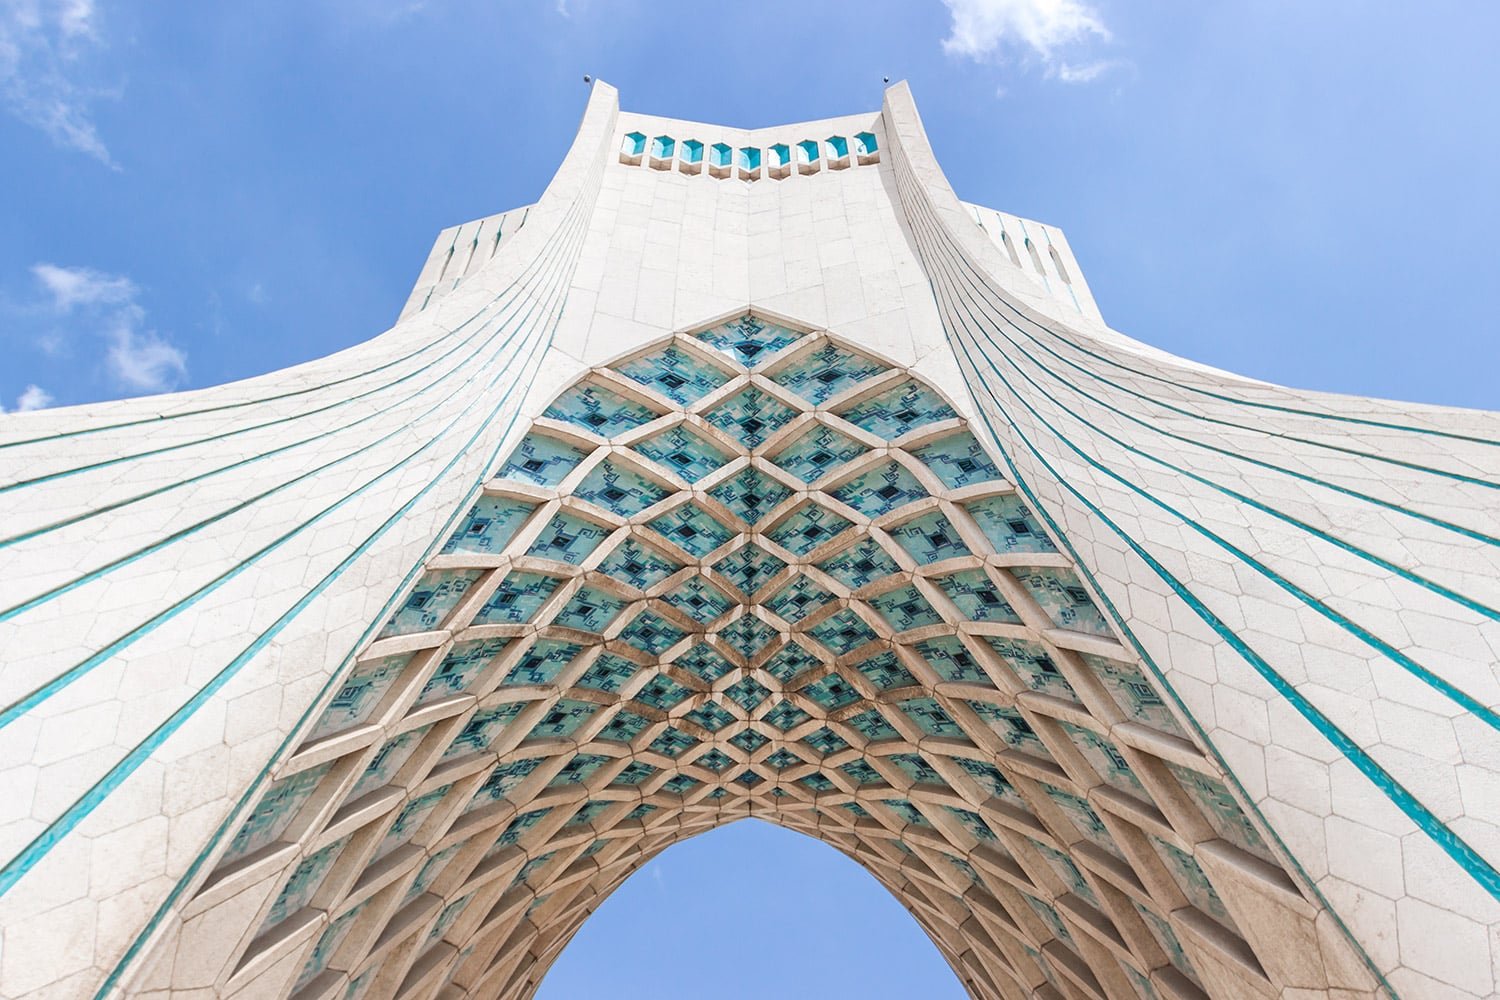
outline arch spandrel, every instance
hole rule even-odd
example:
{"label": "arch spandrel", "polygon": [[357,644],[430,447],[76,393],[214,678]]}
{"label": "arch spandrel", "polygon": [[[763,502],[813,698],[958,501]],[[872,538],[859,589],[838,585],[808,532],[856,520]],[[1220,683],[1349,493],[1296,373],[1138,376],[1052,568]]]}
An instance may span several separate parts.
{"label": "arch spandrel", "polygon": [[817,837],[859,862],[903,901],[975,996],[1199,996],[1228,975],[1266,982],[1226,900],[1250,897],[1237,870],[1294,893],[1272,847],[1189,735],[1170,698],[1117,639],[1086,585],[950,400],[922,378],[830,332],[750,313],[667,336],[587,372],[553,397],[434,554],[225,849],[200,896],[257,928],[226,954],[225,992],[256,986],[284,996],[526,996],[590,911],[636,868],[673,842],[750,815]]}

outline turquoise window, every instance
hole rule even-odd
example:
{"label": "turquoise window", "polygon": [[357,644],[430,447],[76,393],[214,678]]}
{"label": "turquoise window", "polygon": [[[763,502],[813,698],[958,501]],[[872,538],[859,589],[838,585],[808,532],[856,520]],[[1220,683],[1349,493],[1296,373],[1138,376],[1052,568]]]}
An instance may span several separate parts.
{"label": "turquoise window", "polygon": [[834,159],[842,159],[847,157],[849,151],[847,138],[842,136],[831,136],[826,141],[829,148],[830,154]]}
{"label": "turquoise window", "polygon": [[858,133],[854,136],[857,146],[857,150],[860,155],[872,155],[878,151],[878,145],[876,137],[873,133],[867,131]]}
{"label": "turquoise window", "polygon": [[684,162],[694,165],[702,161],[704,145],[699,141],[690,139],[683,141],[680,158]]}
{"label": "turquoise window", "polygon": [[818,161],[820,155],[818,142],[815,140],[802,140],[796,144],[799,152],[799,160],[803,163],[814,163]]}
{"label": "turquoise window", "polygon": [[651,145],[651,154],[654,158],[663,159],[670,159],[675,152],[676,142],[671,136],[661,135],[654,138]]}
{"label": "turquoise window", "polygon": [[730,166],[732,153],[731,147],[723,143],[717,143],[710,147],[710,165],[714,167],[726,167]]}
{"label": "turquoise window", "polygon": [[773,166],[780,167],[787,166],[791,160],[791,154],[789,145],[782,143],[772,145],[769,149],[771,156]]}
{"label": "turquoise window", "polygon": [[622,154],[628,156],[640,156],[644,150],[647,136],[639,132],[632,132],[625,135],[622,144]]}
{"label": "turquoise window", "polygon": [[750,171],[758,170],[761,166],[762,154],[760,149],[755,147],[741,147],[738,151],[738,159],[739,165],[742,169]]}

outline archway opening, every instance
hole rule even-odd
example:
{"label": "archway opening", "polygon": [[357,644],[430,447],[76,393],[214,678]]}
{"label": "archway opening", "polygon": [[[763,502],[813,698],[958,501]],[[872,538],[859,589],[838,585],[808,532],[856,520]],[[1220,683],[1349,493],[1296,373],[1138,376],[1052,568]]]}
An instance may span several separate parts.
{"label": "archway opening", "polygon": [[734,822],[676,844],[645,864],[588,918],[542,980],[537,1000],[606,995],[622,1000],[656,1000],[664,996],[711,996],[734,1000],[807,996],[854,996],[900,1000],[915,996],[957,1000],[966,994],[940,953],[897,900],[856,862],[818,840],[763,821]]}

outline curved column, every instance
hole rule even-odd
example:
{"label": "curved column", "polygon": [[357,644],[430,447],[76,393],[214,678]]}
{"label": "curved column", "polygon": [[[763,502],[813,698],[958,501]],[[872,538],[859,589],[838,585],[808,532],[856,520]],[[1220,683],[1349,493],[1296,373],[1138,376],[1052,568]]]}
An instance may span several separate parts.
{"label": "curved column", "polygon": [[5,520],[0,552],[7,569],[0,581],[0,760],[31,762],[10,771],[0,824],[0,923],[7,929],[0,974],[7,996],[85,996],[110,983],[151,937],[178,933],[184,896],[207,875],[203,861],[268,778],[321,690],[337,675],[464,497],[472,493],[508,430],[555,330],[606,159],[618,105],[612,88],[596,87],[573,148],[515,241],[437,306],[350,350],[291,369],[214,389],[10,417],[0,430]]}
{"label": "curved column", "polygon": [[1274,979],[1313,989],[1345,985],[1279,947],[1283,929],[1312,921],[1326,947],[1335,918],[1352,934],[1388,985],[1408,996],[1484,996],[1494,989],[1493,930],[1500,918],[1500,845],[1486,795],[1499,760],[1497,646],[1500,420],[1495,414],[1304,392],[1247,380],[1176,359],[1084,320],[1063,321],[1006,286],[1008,263],[965,216],[932,154],[907,88],[890,89],[885,108],[901,198],[952,344],[982,417],[1021,485],[1080,564],[1124,635],[1187,710],[1202,745],[1215,756],[1306,893],[1304,917],[1282,919],[1299,901],[1259,904],[1225,896]]}

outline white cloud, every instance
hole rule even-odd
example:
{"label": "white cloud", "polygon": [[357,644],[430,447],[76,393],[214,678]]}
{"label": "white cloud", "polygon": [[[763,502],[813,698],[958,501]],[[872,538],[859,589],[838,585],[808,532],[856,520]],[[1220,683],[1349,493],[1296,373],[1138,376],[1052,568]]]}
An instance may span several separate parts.
{"label": "white cloud", "polygon": [[[187,375],[186,353],[146,326],[146,312],[138,301],[139,287],[127,277],[81,267],[67,267],[41,262],[30,269],[46,296],[46,308],[59,317],[68,316],[74,329],[83,329],[102,337],[107,346],[103,358],[108,375],[121,387],[132,392],[162,392],[176,387]],[[54,329],[41,338],[38,345],[54,356],[68,353],[71,334]]]}
{"label": "white cloud", "polygon": [[52,298],[53,306],[58,312],[67,313],[79,306],[109,305],[133,302],[139,289],[126,277],[108,274],[89,268],[69,268],[43,262],[32,266],[32,273]]}
{"label": "white cloud", "polygon": [[112,375],[126,387],[145,392],[158,392],[173,388],[186,374],[186,357],[182,351],[168,343],[153,331],[140,331],[122,323],[109,334],[111,345],[108,352],[108,362]]}
{"label": "white cloud", "polygon": [[51,405],[55,401],[49,392],[34,384],[29,384],[18,398],[16,408],[17,412],[27,412],[42,409]]}
{"label": "white cloud", "polygon": [[1015,58],[1042,63],[1048,75],[1066,83],[1088,83],[1118,64],[1111,60],[1093,60],[1079,64],[1066,61],[1065,53],[1082,51],[1093,43],[1110,41],[1112,35],[1095,8],[1084,0],[943,0],[952,15],[950,34],[941,44],[948,54],[977,60]]}
{"label": "white cloud", "polygon": [[47,134],[57,144],[83,153],[112,168],[118,169],[91,119],[90,104],[101,92],[77,82],[84,55],[101,44],[95,0],[0,0],[0,104],[13,116]]}

